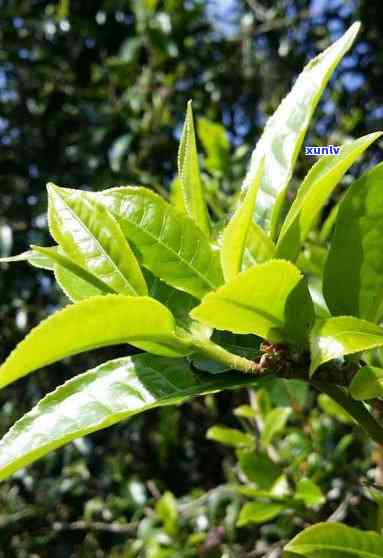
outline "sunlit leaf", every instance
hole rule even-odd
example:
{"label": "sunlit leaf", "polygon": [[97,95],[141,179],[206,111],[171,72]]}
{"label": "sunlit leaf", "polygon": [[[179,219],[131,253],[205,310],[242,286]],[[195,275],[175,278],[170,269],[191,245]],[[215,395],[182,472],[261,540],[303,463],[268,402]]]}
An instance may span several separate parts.
{"label": "sunlit leaf", "polygon": [[35,327],[14,350],[0,368],[0,387],[4,387],[28,373],[68,356],[104,346],[128,343],[153,353],[169,356],[177,356],[190,353],[189,345],[176,335],[174,318],[168,309],[150,297],[130,297],[119,295],[106,295],[91,298],[67,307],[55,313]]}
{"label": "sunlit leaf", "polygon": [[383,304],[383,206],[382,202],[383,186],[383,162],[365,174],[350,187],[340,205],[336,221],[335,229],[325,268],[323,289],[327,304],[334,315],[352,315],[373,321],[378,321],[382,314]]}
{"label": "sunlit leaf", "polygon": [[206,435],[207,439],[215,441],[228,446],[240,448],[253,448],[255,443],[255,439],[251,434],[243,432],[239,430],[223,426],[213,426],[208,430]]}
{"label": "sunlit leaf", "polygon": [[53,270],[54,264],[51,258],[45,255],[39,254],[33,250],[29,250],[25,252],[15,256],[0,258],[0,263],[8,263],[27,262],[35,267],[48,270]]}
{"label": "sunlit leaf", "polygon": [[263,163],[261,163],[257,174],[251,184],[244,197],[240,202],[234,214],[223,232],[221,250],[221,262],[225,280],[229,281],[235,277],[241,270],[242,262],[248,235],[252,222],[256,198],[263,169]]}
{"label": "sunlit leaf", "polygon": [[[107,284],[91,273],[77,264],[65,255],[62,250],[55,247],[41,247],[32,245],[33,250],[39,254],[48,258],[54,262],[54,266],[55,276],[60,285],[71,300],[75,301],[82,300],[91,296],[114,293],[113,289]],[[75,286],[73,285],[77,285],[77,291]]]}
{"label": "sunlit leaf", "polygon": [[207,238],[188,216],[182,214],[157,195],[145,188],[131,187],[122,187],[103,191],[95,195],[108,209],[115,217],[119,223],[123,232],[135,250],[143,265],[155,275],[174,287],[185,291],[198,298],[219,286],[223,280],[218,254],[211,246]]}
{"label": "sunlit leaf", "polygon": [[282,512],[286,507],[282,504],[275,503],[269,502],[270,503],[258,502],[248,502],[242,508],[237,522],[237,526],[240,527],[244,526],[250,523],[256,523],[254,524],[264,523],[270,521]]}
{"label": "sunlit leaf", "polygon": [[367,400],[375,398],[383,398],[383,368],[367,366],[363,366],[355,375],[349,387],[350,393],[353,398],[357,400]]}
{"label": "sunlit leaf", "polygon": [[261,227],[252,221],[249,228],[244,252],[243,255],[242,266],[241,271],[245,270],[257,263],[263,263],[273,258],[275,250],[275,246],[271,239],[266,234]]}
{"label": "sunlit leaf", "polygon": [[382,346],[383,344],[383,329],[373,323],[353,317],[344,316],[346,317],[339,317],[317,320],[311,332],[310,338],[311,352],[311,361],[310,372],[312,373],[322,364],[333,359],[341,358],[345,355],[351,354]]}
{"label": "sunlit leaf", "polygon": [[302,276],[292,263],[281,260],[272,260],[266,263],[255,266],[242,273],[216,291],[206,295],[199,306],[192,310],[191,316],[212,327],[222,330],[226,330],[241,334],[252,333],[274,342],[288,341],[304,345],[307,343],[309,331],[314,319],[314,312],[312,302],[306,285]]}
{"label": "sunlit leaf", "polygon": [[234,410],[234,415],[235,415],[242,418],[252,419],[256,417],[257,417],[257,410],[252,407],[252,406],[244,404],[245,405],[241,405]]}
{"label": "sunlit leaf", "polygon": [[377,132],[362,137],[342,146],[338,155],[322,157],[310,170],[298,191],[297,195],[283,224],[275,251],[277,256],[295,261],[301,245],[306,238],[327,200],[347,170],[367,148],[371,143],[375,141],[381,136],[381,132]]}
{"label": "sunlit leaf", "polygon": [[224,127],[218,123],[210,121],[206,118],[200,117],[197,122],[198,135],[207,154],[205,161],[206,168],[212,172],[219,172],[223,173],[227,170],[229,162],[229,152],[230,146],[228,137]]}
{"label": "sunlit leaf", "polygon": [[255,214],[256,222],[264,227],[274,238],[278,226],[280,211],[288,184],[306,132],[314,111],[326,85],[338,63],[351,46],[360,27],[360,23],[354,23],[342,37],[310,62],[298,77],[291,91],[283,100],[274,114],[268,121],[261,137],[252,155],[249,169],[242,188],[243,198],[257,176],[262,158],[265,157],[265,166],[258,195]]}
{"label": "sunlit leaf", "polygon": [[261,443],[266,447],[271,443],[273,439],[276,435],[284,430],[287,420],[291,412],[291,409],[287,407],[283,407],[279,408],[277,407],[270,411],[266,416],[263,428],[261,435]]}
{"label": "sunlit leaf", "polygon": [[177,501],[173,494],[167,491],[161,497],[156,504],[155,508],[155,512],[163,522],[164,526],[165,532],[171,536],[175,534],[177,530],[177,526],[178,510]]}
{"label": "sunlit leaf", "polygon": [[344,408],[337,403],[330,397],[324,393],[321,393],[318,398],[318,403],[321,410],[327,415],[335,419],[344,424],[353,424],[353,420],[350,414],[347,413]]}
{"label": "sunlit leaf", "polygon": [[307,507],[315,507],[323,504],[326,500],[321,490],[318,485],[314,483],[311,479],[305,478],[301,478],[297,484],[296,490],[294,495],[294,499],[303,501]]}
{"label": "sunlit leaf", "polygon": [[284,547],[287,557],[294,555],[303,556],[307,558],[380,558],[382,555],[383,541],[383,537],[377,533],[361,531],[342,524],[327,522],[317,524],[307,528],[300,533]]}
{"label": "sunlit leaf", "polygon": [[50,184],[48,188],[49,196],[49,225],[52,236],[68,255],[72,259],[107,284],[115,292],[130,295],[143,295],[147,294],[146,284],[136,259],[121,231],[117,222],[97,200],[86,192],[61,188]]}
{"label": "sunlit leaf", "polygon": [[186,213],[186,210],[184,202],[180,179],[177,177],[172,180],[170,187],[170,201],[173,206],[180,211]]}
{"label": "sunlit leaf", "polygon": [[193,119],[192,104],[190,100],[187,105],[187,109],[185,121],[181,137],[178,156],[178,162],[179,178],[185,207],[188,214],[206,235],[209,236],[209,223],[206,203],[204,198],[203,187],[200,174]]}
{"label": "sunlit leaf", "polygon": [[185,359],[172,359],[150,355],[137,355],[108,362],[70,380],[43,399],[34,409],[17,422],[0,442],[0,480],[4,479],[16,471],[35,461],[55,449],[75,439],[104,428],[137,414],[156,407],[181,403],[191,397],[221,390],[255,384],[260,381],[250,375],[226,374],[225,377],[198,374],[191,370]]}
{"label": "sunlit leaf", "polygon": [[68,269],[57,264],[55,264],[53,269],[55,278],[59,286],[70,301],[74,302],[78,302],[94,296],[101,296],[105,294],[105,290],[100,288],[93,284],[85,280],[79,275],[74,273]]}

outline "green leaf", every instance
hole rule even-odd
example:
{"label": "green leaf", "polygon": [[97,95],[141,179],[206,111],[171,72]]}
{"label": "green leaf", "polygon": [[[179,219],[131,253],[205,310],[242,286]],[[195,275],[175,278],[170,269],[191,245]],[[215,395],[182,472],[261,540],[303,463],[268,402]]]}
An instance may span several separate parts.
{"label": "green leaf", "polygon": [[245,504],[242,508],[237,522],[237,526],[240,527],[247,525],[250,523],[256,523],[256,524],[268,522],[281,513],[285,508],[284,504],[272,503],[254,502],[250,502]]}
{"label": "green leaf", "polygon": [[352,417],[346,410],[330,397],[324,393],[321,393],[318,397],[318,402],[319,406],[323,412],[339,421],[344,424],[353,424],[353,420]]}
{"label": "green leaf", "polygon": [[68,269],[57,264],[54,264],[54,275],[57,283],[69,300],[76,302],[95,296],[101,296],[106,294],[104,289],[98,287],[94,284],[85,280],[79,275],[74,273]]}
{"label": "green leaf", "polygon": [[340,358],[346,355],[363,351],[382,346],[383,344],[383,328],[380,327],[370,322],[356,318],[347,316],[324,319],[319,319],[314,326],[310,335],[311,357],[311,361],[310,372],[311,374],[322,364],[333,359]]}
{"label": "green leaf", "polygon": [[284,200],[285,192],[290,179],[306,132],[315,109],[326,85],[338,63],[351,46],[360,27],[360,23],[354,23],[342,37],[315,58],[311,60],[298,77],[291,91],[283,100],[274,114],[268,121],[252,155],[250,165],[242,189],[242,197],[248,191],[258,173],[261,160],[265,155],[265,165],[255,212],[255,220],[274,237],[278,226],[281,207]]}
{"label": "green leaf", "polygon": [[0,258],[0,264],[4,263],[8,263],[27,262],[35,267],[48,270],[53,270],[54,265],[51,258],[37,253],[33,250],[30,250],[15,256]]}
{"label": "green leaf", "polygon": [[169,198],[171,203],[175,208],[181,212],[187,213],[184,202],[182,188],[180,179],[177,177],[172,180],[170,187],[170,196]]}
{"label": "green leaf", "polygon": [[291,412],[291,409],[287,407],[282,407],[278,408],[275,408],[267,414],[261,436],[261,443],[266,447],[271,443],[273,439],[276,435],[284,430],[287,420]]}
{"label": "green leaf", "polygon": [[251,419],[256,418],[258,413],[257,412],[254,408],[249,405],[243,404],[245,405],[241,405],[234,410],[234,415],[243,418]]}
{"label": "green leaf", "polygon": [[378,321],[382,314],[383,292],[383,199],[382,194],[383,162],[365,174],[350,187],[340,205],[330,249],[325,268],[323,290],[326,301],[333,315],[347,314],[356,316],[373,321]]}
{"label": "green leaf", "polygon": [[316,276],[312,276],[307,278],[309,291],[313,301],[315,310],[315,313],[318,318],[327,318],[331,316],[325,301],[323,297],[322,288],[322,282],[320,277]]}
{"label": "green leaf", "polygon": [[322,208],[345,173],[355,161],[367,148],[370,144],[381,136],[381,132],[376,132],[362,137],[341,147],[339,155],[322,157],[310,170],[298,191],[297,195],[283,224],[276,249],[277,257],[289,259],[294,262],[298,255],[299,249],[319,215]]}
{"label": "green leaf", "polygon": [[192,104],[190,100],[187,105],[187,109],[185,121],[180,142],[178,157],[178,167],[185,208],[188,214],[206,235],[209,236],[209,224],[207,208],[203,192],[203,188],[200,174],[193,119]]}
{"label": "green leaf", "polygon": [[378,367],[364,366],[357,373],[354,377],[349,387],[350,393],[353,398],[357,400],[366,400],[383,397],[383,369]]}
{"label": "green leaf", "polygon": [[260,184],[260,180],[263,170],[263,160],[259,166],[258,172],[254,178],[244,197],[240,202],[233,216],[223,232],[222,238],[221,255],[221,264],[226,282],[232,280],[241,270],[242,262],[248,235],[252,222],[257,193]]}
{"label": "green leaf", "polygon": [[242,448],[253,448],[255,443],[254,437],[250,433],[245,433],[239,430],[222,426],[214,426],[209,428],[206,435],[206,439],[212,440],[231,447]]}
{"label": "green leaf", "polygon": [[334,228],[338,213],[340,205],[343,200],[344,196],[340,196],[340,199],[331,209],[323,224],[319,234],[319,238],[320,242],[324,243],[328,240],[332,233]]}
{"label": "green leaf", "polygon": [[177,520],[178,516],[177,501],[173,494],[167,490],[163,495],[158,501],[155,506],[155,510],[157,514],[162,521],[164,525],[165,532],[171,536],[177,532]]}
{"label": "green leaf", "polygon": [[67,257],[64,251],[59,246],[45,247],[33,246],[32,250],[11,258],[7,258],[0,261],[9,262],[27,261],[35,267],[53,271],[57,282],[63,291],[71,301],[79,301],[90,297],[114,292],[108,285]]}
{"label": "green leaf", "polygon": [[276,406],[282,407],[303,408],[308,402],[308,383],[300,380],[290,379],[289,380],[277,377],[273,377],[265,387],[267,390],[270,402]]}
{"label": "green leaf", "polygon": [[205,118],[198,118],[197,123],[198,134],[200,139],[207,154],[205,161],[205,165],[208,170],[212,172],[219,172],[223,174],[227,171],[229,162],[229,152],[230,146],[228,137],[225,128],[221,125]]}
{"label": "green leaf", "polygon": [[251,482],[255,483],[259,489],[266,490],[270,490],[282,473],[282,467],[276,463],[274,463],[265,453],[255,453],[254,451],[240,450],[237,453],[241,470]]}
{"label": "green leaf", "polygon": [[69,257],[107,284],[115,292],[130,295],[143,295],[147,294],[146,284],[137,261],[116,221],[101,204],[97,202],[96,198],[82,191],[59,188],[52,184],[48,184],[49,206],[48,212],[50,232],[57,243],[62,247]]}
{"label": "green leaf", "polygon": [[134,248],[143,265],[162,280],[176,288],[187,292],[198,298],[220,285],[223,280],[218,254],[211,246],[207,238],[189,217],[179,212],[160,197],[147,189],[136,187],[123,187],[103,191],[95,195],[115,217],[119,223],[123,232]]}
{"label": "green leaf", "polygon": [[242,271],[247,269],[255,264],[263,263],[273,258],[275,251],[275,246],[271,239],[266,234],[261,227],[252,221],[249,228],[242,262]]}
{"label": "green leaf", "polygon": [[192,317],[212,327],[237,333],[254,333],[273,342],[288,341],[305,345],[307,341],[309,332],[314,319],[314,312],[312,302],[306,285],[302,276],[294,265],[289,262],[278,260],[272,260],[266,263],[255,266],[244,272],[217,290],[205,296],[200,305],[191,312]]}
{"label": "green leaf", "polygon": [[178,356],[190,353],[190,346],[176,335],[174,318],[168,310],[157,301],[149,297],[130,297],[119,295],[107,295],[91,298],[67,307],[57,312],[42,322],[30,332],[9,356],[0,368],[0,387],[4,387],[19,378],[37,369],[69,356],[104,346],[128,343],[150,352],[168,356]]}
{"label": "green leaf", "polygon": [[53,450],[87,434],[110,426],[134,415],[156,407],[181,403],[194,396],[214,392],[218,390],[235,388],[257,384],[260,380],[248,375],[228,374],[223,377],[198,374],[191,370],[186,360],[157,357],[150,355],[138,355],[110,361],[70,380],[43,399],[34,409],[17,422],[0,442],[0,480],[5,479],[16,471],[35,461]]}
{"label": "green leaf", "polygon": [[208,338],[211,334],[211,330],[205,326],[201,327],[201,324],[191,319],[189,313],[194,307],[198,305],[198,300],[189,294],[185,292],[177,290],[153,275],[150,271],[145,270],[144,274],[148,287],[149,295],[159,301],[171,311],[176,321],[177,325],[188,331],[193,331],[197,330],[205,333]]}
{"label": "green leaf", "polygon": [[383,537],[374,532],[369,531],[365,532],[337,523],[326,522],[317,524],[306,529],[300,533],[285,546],[285,552],[290,552],[306,558],[381,558],[383,545]]}
{"label": "green leaf", "polygon": [[307,478],[303,478],[298,482],[294,496],[295,500],[302,500],[306,506],[311,507],[317,507],[325,502],[325,498],[320,488],[311,480]]}
{"label": "green leaf", "polygon": [[[61,277],[58,281],[71,300],[81,300],[93,296],[105,294],[111,294],[115,292],[110,288],[108,284],[99,279],[99,278],[80,266],[65,255],[65,253],[55,247],[41,247],[32,245],[32,249],[39,254],[51,259],[55,264],[54,269],[56,278]],[[72,277],[77,279],[79,285],[80,280],[83,289],[78,292],[76,297],[72,297],[69,291],[66,289],[64,277]]]}

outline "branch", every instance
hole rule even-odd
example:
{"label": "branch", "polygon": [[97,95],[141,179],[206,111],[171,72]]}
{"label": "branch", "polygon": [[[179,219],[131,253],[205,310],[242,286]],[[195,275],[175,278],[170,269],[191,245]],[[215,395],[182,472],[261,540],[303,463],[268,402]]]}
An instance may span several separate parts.
{"label": "branch", "polygon": [[310,383],[318,389],[331,397],[365,430],[376,443],[383,447],[383,428],[370,413],[363,402],[356,401],[350,397],[342,387],[348,387],[352,379],[360,368],[359,362],[351,361],[339,363],[335,362],[326,363],[317,370],[313,379],[310,376],[310,356],[308,352],[295,352],[285,345],[263,342],[260,347],[260,357],[255,361],[250,360],[232,353],[208,339],[193,336],[189,336],[190,341],[200,353],[212,359],[225,364],[229,368],[263,377],[269,375],[287,379],[298,379]]}
{"label": "branch", "polygon": [[311,383],[320,390],[328,395],[346,411],[365,431],[375,442],[381,446],[383,446],[383,429],[381,426],[369,412],[364,403],[353,399],[347,394],[345,390],[334,384],[318,381],[316,379]]}
{"label": "branch", "polygon": [[[276,374],[280,377],[287,379],[297,379],[311,382],[309,371],[310,365],[310,357],[309,353],[292,352],[286,345],[279,344],[272,344],[265,342],[260,346],[261,354],[259,359],[255,364],[255,373],[261,375],[272,373]],[[333,363],[323,364],[315,373],[315,381],[326,382],[347,387],[361,366],[357,362]]]}
{"label": "branch", "polygon": [[383,428],[368,410],[364,403],[351,398],[343,387],[348,387],[353,377],[360,368],[360,363],[353,361],[338,364],[333,362],[321,366],[315,373],[314,378],[310,378],[309,370],[310,360],[309,354],[290,352],[287,346],[264,343],[261,346],[262,357],[255,364],[255,373],[259,375],[273,374],[280,378],[305,380],[321,391],[329,396],[345,410],[365,431],[377,444],[383,447]]}
{"label": "branch", "polygon": [[138,522],[128,523],[119,523],[115,522],[109,523],[96,521],[84,521],[82,520],[70,523],[58,522],[53,522],[53,531],[77,531],[79,530],[109,532],[110,533],[131,535],[135,534],[139,524]]}

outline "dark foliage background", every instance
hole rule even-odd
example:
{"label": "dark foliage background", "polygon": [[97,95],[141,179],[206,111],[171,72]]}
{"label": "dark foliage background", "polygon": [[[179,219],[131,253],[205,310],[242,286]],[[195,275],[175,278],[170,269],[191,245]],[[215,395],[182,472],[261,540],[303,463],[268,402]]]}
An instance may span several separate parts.
{"label": "dark foliage background", "polygon": [[[193,98],[195,114],[223,124],[229,135],[233,160],[224,176],[205,174],[211,189],[219,185],[227,196],[238,188],[250,153],[265,122],[308,59],[339,37],[351,22],[361,18],[363,29],[356,46],[341,64],[320,105],[306,144],[341,143],[347,136],[358,136],[383,127],[383,4],[378,0],[275,0],[95,0],[0,0],[0,255],[21,253],[31,243],[48,245],[45,184],[48,180],[64,186],[99,189],[125,184],[141,184],[166,192],[176,172],[177,145],[187,99]],[[210,556],[207,550],[181,550],[168,554],[159,549],[134,551],[134,546],[145,534],[116,533],[104,526],[113,521],[132,522],[140,505],[150,507],[166,489],[181,498],[193,491],[202,493],[222,483],[228,475],[221,461],[227,458],[227,451],[205,439],[205,430],[215,422],[233,424],[232,406],[248,399],[246,393],[195,401],[181,408],[153,412],[66,447],[0,486],[0,556],[5,558],[93,556]],[[66,300],[47,273],[19,265],[2,267],[0,277],[0,355],[3,359],[26,331]],[[1,433],[47,392],[71,376],[100,362],[102,357],[123,354],[123,349],[78,357],[33,375],[0,393],[0,429]],[[249,556],[239,533],[234,554],[224,554],[218,537],[218,556]],[[310,162],[300,157],[298,177],[306,171]],[[368,165],[378,156],[371,150]]]}

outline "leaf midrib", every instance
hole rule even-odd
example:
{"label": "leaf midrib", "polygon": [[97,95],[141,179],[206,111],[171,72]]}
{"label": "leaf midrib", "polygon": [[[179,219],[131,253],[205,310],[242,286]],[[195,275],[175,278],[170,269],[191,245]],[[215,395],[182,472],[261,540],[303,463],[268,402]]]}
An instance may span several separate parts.
{"label": "leaf midrib", "polygon": [[126,277],[121,271],[118,266],[111,257],[105,250],[98,239],[90,230],[86,223],[80,220],[76,214],[68,204],[65,199],[66,198],[58,194],[72,215],[73,218],[83,227],[87,230],[89,234],[95,241],[100,250],[104,255],[110,263],[112,267],[118,274],[122,279],[125,284],[129,287],[134,294],[138,296],[139,293],[136,290],[130,283]]}
{"label": "leaf midrib", "polygon": [[[167,395],[132,411],[123,411],[112,413],[112,416],[95,423],[87,428],[80,428],[62,437],[59,444],[55,444],[53,440],[34,450],[29,455],[30,458],[42,452],[45,456],[45,450],[54,449],[63,446],[67,442],[88,434],[108,427],[142,412],[162,406],[173,404],[182,403],[188,398],[219,390],[234,388],[237,384],[233,382],[226,385],[217,384],[213,386],[211,381],[192,385],[187,388],[178,388],[172,384],[176,395]],[[34,461],[29,459],[25,461],[23,458],[18,458],[1,467],[0,474],[0,480],[7,477],[17,470],[22,463],[28,464]],[[243,385],[255,383],[260,379],[247,377],[242,378]],[[55,391],[62,389],[65,384],[61,385]],[[10,431],[5,435],[7,436],[12,433]],[[53,396],[53,392],[46,397]],[[12,429],[18,424],[16,422]],[[73,381],[69,380],[66,383]]]}
{"label": "leaf midrib", "polygon": [[[60,355],[54,357],[54,360],[48,359],[43,361],[39,361],[40,364],[30,372],[50,365],[57,361],[74,356],[75,356],[84,352],[101,348],[108,346],[123,344],[130,344],[133,342],[147,342],[156,343],[177,352],[177,349],[170,340],[176,341],[182,344],[182,340],[177,337],[175,333],[173,338],[173,336],[170,332],[168,335],[162,334],[158,336],[140,335],[131,335],[128,337],[118,337],[111,339],[109,339],[105,342],[86,344],[72,351],[60,353]],[[3,365],[0,369],[0,387],[1,385],[1,377],[3,370]],[[6,368],[10,368],[8,363]],[[11,352],[8,358],[12,356]]]}
{"label": "leaf midrib", "polygon": [[[146,229],[141,227],[140,225],[131,219],[127,215],[119,216],[119,217],[127,221],[131,225],[144,234],[149,237],[169,252],[174,255],[187,267],[193,271],[195,275],[196,275],[212,289],[214,289],[220,285],[216,284],[213,283],[197,269],[194,267],[186,260],[175,250],[168,244],[165,244],[160,238],[156,236]],[[166,282],[166,279],[163,280]],[[193,259],[195,255],[194,253]],[[211,264],[211,258],[210,261]]]}
{"label": "leaf midrib", "polygon": [[219,295],[219,299],[226,303],[236,306],[238,306],[242,308],[255,314],[259,314],[263,319],[267,319],[277,327],[283,328],[284,324],[282,321],[272,315],[269,315],[266,311],[261,310],[256,307],[246,303],[238,300],[234,300],[224,296]]}

